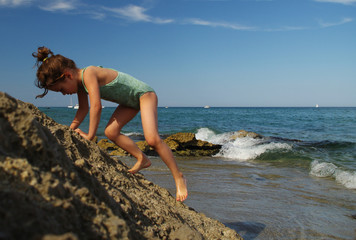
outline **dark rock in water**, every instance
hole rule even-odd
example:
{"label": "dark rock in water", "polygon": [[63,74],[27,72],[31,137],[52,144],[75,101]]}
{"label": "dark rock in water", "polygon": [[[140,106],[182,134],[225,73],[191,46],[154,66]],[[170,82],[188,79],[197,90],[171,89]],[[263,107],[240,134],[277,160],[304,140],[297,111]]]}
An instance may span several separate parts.
{"label": "dark rock in water", "polygon": [[[164,141],[170,148],[175,155],[182,156],[211,156],[217,154],[221,148],[221,145],[213,144],[205,141],[197,140],[194,133],[176,133],[166,138]],[[103,139],[98,142],[99,146],[103,149],[110,152],[110,155],[120,156],[124,156],[129,155],[126,151],[122,149],[113,143],[109,142],[107,139]],[[147,155],[157,155],[153,148],[148,145],[146,141],[141,141],[136,143],[139,148]]]}
{"label": "dark rock in water", "polygon": [[41,112],[34,106],[17,100],[0,92],[0,239],[136,239],[241,239],[236,232],[217,221],[198,213],[184,204],[176,201],[167,190],[160,187],[145,179],[142,174],[131,174],[127,172],[128,168],[120,161],[112,159],[93,142],[85,140],[66,126],[58,124]]}
{"label": "dark rock in water", "polygon": [[262,135],[252,132],[250,132],[243,130],[239,130],[237,133],[231,136],[231,140],[236,140],[234,139],[248,137],[256,139],[261,138],[262,138]]}
{"label": "dark rock in water", "polygon": [[166,142],[166,143],[172,150],[176,155],[185,156],[211,156],[218,153],[221,149],[221,145],[218,145],[210,143],[205,141],[199,140],[196,139],[195,134],[191,133],[178,133],[170,136],[163,141]]}
{"label": "dark rock in water", "polygon": [[98,141],[97,145],[101,148],[107,151],[111,151],[116,150],[119,148],[117,145],[111,142],[107,139],[102,139]]}

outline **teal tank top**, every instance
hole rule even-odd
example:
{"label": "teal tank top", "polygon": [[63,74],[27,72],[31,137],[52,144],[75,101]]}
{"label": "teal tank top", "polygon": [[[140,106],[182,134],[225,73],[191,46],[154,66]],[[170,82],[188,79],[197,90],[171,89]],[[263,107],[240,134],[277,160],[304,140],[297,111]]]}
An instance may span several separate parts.
{"label": "teal tank top", "polygon": [[[117,77],[109,83],[100,87],[100,95],[102,99],[120,104],[121,105],[133,108],[139,110],[140,108],[140,104],[139,100],[142,95],[148,92],[155,92],[150,86],[143,82],[133,77],[128,74],[112,69],[118,73]],[[89,93],[85,85],[84,80],[83,74],[87,67],[86,66],[83,70],[81,75],[82,79],[82,83],[87,93]]]}

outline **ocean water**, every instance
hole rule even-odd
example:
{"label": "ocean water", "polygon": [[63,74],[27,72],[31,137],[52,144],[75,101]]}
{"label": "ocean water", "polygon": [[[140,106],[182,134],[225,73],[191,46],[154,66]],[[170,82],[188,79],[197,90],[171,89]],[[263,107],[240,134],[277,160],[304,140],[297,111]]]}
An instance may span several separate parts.
{"label": "ocean water", "polygon": [[[177,132],[194,132],[199,139],[222,145],[221,151],[214,157],[178,157],[176,161],[188,180],[189,196],[185,203],[196,210],[220,221],[234,229],[246,239],[356,239],[356,108],[321,108],[158,108],[159,127],[162,138]],[[152,157],[153,166],[141,172],[149,179],[167,189],[175,196],[175,187],[170,172],[158,157]],[[39,108],[44,112],[58,122],[64,124],[70,124],[75,114],[75,110],[64,108]],[[130,136],[136,141],[144,139],[139,114],[123,129],[124,133]],[[104,108],[97,135],[104,139],[104,128],[115,108]],[[231,140],[231,135],[242,129],[263,135],[262,139],[242,138]],[[129,157],[119,158],[129,165],[133,165],[135,160]],[[88,128],[88,118],[80,126],[85,132]]]}

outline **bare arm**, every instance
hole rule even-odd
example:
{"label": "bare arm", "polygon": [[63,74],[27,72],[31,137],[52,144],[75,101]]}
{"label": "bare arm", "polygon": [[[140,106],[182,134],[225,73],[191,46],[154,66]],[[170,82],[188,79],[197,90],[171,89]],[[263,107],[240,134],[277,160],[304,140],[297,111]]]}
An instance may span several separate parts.
{"label": "bare arm", "polygon": [[89,96],[90,104],[90,114],[89,127],[89,131],[87,134],[82,131],[79,129],[76,131],[80,133],[80,135],[89,140],[91,140],[95,137],[96,133],[100,120],[102,107],[101,103],[99,87],[99,83],[95,73],[91,68],[87,68],[84,78],[85,84],[87,88]]}
{"label": "bare arm", "polygon": [[78,98],[79,108],[70,126],[71,129],[77,129],[82,122],[86,116],[89,110],[88,98],[86,93],[82,91],[79,91],[77,95],[78,95]]}

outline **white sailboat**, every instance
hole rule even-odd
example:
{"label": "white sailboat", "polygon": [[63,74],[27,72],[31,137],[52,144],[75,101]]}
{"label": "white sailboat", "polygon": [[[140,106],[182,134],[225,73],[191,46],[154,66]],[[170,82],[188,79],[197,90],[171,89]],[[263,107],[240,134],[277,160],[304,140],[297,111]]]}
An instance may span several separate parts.
{"label": "white sailboat", "polygon": [[79,109],[79,104],[76,104],[74,107],[74,109]]}
{"label": "white sailboat", "polygon": [[315,107],[318,108],[319,106],[317,103]]}

